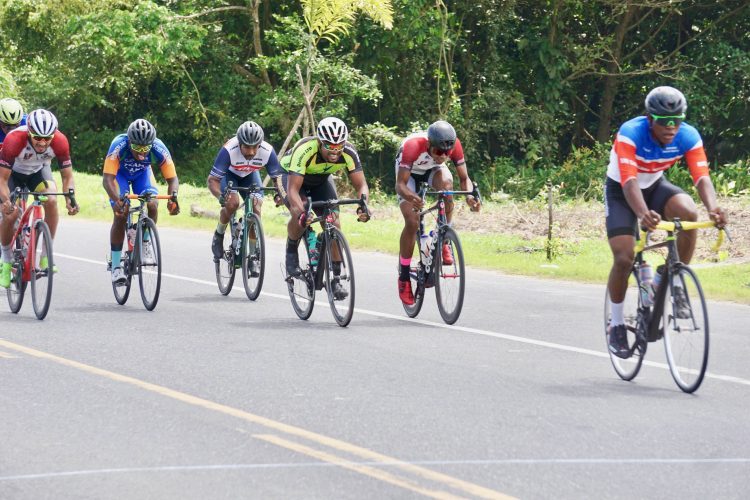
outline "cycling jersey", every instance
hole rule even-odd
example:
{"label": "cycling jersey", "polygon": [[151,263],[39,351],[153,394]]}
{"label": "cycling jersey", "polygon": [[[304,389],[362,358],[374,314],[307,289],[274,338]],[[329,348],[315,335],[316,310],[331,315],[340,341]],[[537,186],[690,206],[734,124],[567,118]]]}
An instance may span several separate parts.
{"label": "cycling jersey", "polygon": [[131,180],[135,178],[142,172],[151,168],[152,160],[159,165],[162,174],[165,179],[170,179],[176,177],[176,170],[170,152],[160,139],[155,139],[152,147],[149,153],[143,161],[139,161],[135,159],[130,148],[130,144],[127,134],[121,134],[115,137],[111,144],[104,163],[104,173],[113,175],[124,174],[127,179]]}
{"label": "cycling jersey", "polygon": [[[426,132],[420,132],[407,137],[402,143],[396,158],[396,163],[397,173],[400,168],[408,169],[414,174],[423,174],[444,164],[438,163],[429,155],[429,141]],[[454,146],[450,151],[448,156],[457,167],[465,164],[464,154],[460,140],[457,138]]]}
{"label": "cycling jersey", "polygon": [[302,176],[313,175],[326,176],[345,169],[350,175],[355,172],[362,171],[360,160],[357,152],[353,145],[347,142],[336,163],[326,162],[319,151],[320,144],[316,136],[304,138],[297,142],[293,148],[284,155],[281,160],[281,167],[291,175],[298,175]]}
{"label": "cycling jersey", "polygon": [[[2,145],[7,134],[0,127],[0,147]],[[27,121],[26,123],[27,116],[25,113],[18,125],[22,126],[26,125]]]}
{"label": "cycling jersey", "polygon": [[21,126],[9,132],[3,143],[3,147],[0,153],[0,166],[25,175],[31,174],[50,166],[52,159],[56,158],[60,169],[71,167],[70,149],[67,137],[60,130],[56,131],[52,140],[48,144],[47,148],[41,153],[37,153],[32,146],[28,134],[27,126]]}
{"label": "cycling jersey", "polygon": [[245,177],[252,174],[265,167],[268,173],[272,178],[281,175],[281,167],[276,153],[271,145],[264,141],[259,145],[255,156],[247,160],[240,150],[239,141],[236,136],[227,141],[219,151],[214,162],[210,175],[222,180],[228,171],[239,177]]}
{"label": "cycling jersey", "polygon": [[636,178],[641,189],[646,189],[663,176],[663,172],[679,161],[684,156],[695,185],[701,178],[709,175],[707,160],[700,135],[694,127],[684,122],[680,126],[671,144],[663,146],[652,137],[647,117],[641,116],[623,123],[615,138],[611,152],[607,176],[623,185],[631,178]]}

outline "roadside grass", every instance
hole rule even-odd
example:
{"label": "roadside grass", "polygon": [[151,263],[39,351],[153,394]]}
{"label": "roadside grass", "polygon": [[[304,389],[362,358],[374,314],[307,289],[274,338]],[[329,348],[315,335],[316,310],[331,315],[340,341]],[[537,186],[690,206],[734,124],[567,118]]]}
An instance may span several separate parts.
{"label": "roadside grass", "polygon": [[[457,225],[467,264],[475,267],[491,269],[513,274],[601,284],[603,297],[611,262],[611,256],[606,240],[586,237],[575,240],[555,240],[553,261],[548,262],[544,237],[530,238],[495,232],[470,232]],[[386,253],[394,255],[393,273],[396,274],[396,257],[402,225],[400,215],[393,209],[395,201],[379,195],[372,208],[375,215],[367,224],[357,223],[353,208],[345,207],[341,212],[342,227],[351,245],[356,248]],[[706,295],[709,299],[727,300],[750,304],[750,263],[732,264],[693,261],[693,266],[699,276]],[[218,220],[214,217],[195,217],[190,215],[191,205],[218,214],[218,204],[206,187],[181,184],[179,192],[181,215],[171,218],[166,211],[166,204],[160,204],[159,224],[165,226],[206,231],[206,254],[209,255],[211,234]],[[76,216],[110,222],[112,215],[108,199],[101,185],[101,177],[76,172],[76,197],[81,207],[81,213]],[[285,238],[288,215],[283,207],[276,208],[268,196],[263,207],[263,227],[268,237]],[[487,202],[484,210],[506,210],[501,203]],[[166,185],[157,183],[160,192],[166,193]],[[109,234],[101,234],[105,242]]]}

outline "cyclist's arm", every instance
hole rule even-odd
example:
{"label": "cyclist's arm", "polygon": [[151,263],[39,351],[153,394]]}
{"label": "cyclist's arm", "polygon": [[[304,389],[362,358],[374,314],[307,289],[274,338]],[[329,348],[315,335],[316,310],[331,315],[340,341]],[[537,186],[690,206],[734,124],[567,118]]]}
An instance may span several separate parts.
{"label": "cyclist's arm", "polygon": [[292,217],[296,220],[304,211],[304,206],[299,193],[305,177],[301,175],[295,175],[290,173],[288,176],[287,185],[287,199]]}
{"label": "cyclist's arm", "polygon": [[[68,166],[60,169],[60,171],[63,187],[63,192],[67,193],[75,188],[74,183],[74,179],[72,166]],[[65,196],[66,207],[69,215],[74,215],[78,213],[79,209],[79,205],[73,206],[70,197]]]}
{"label": "cyclist's arm", "polygon": [[357,190],[357,198],[364,196],[365,200],[369,200],[369,188],[363,171],[359,170],[350,173],[350,179],[354,188]]}
{"label": "cyclist's arm", "polygon": [[209,174],[207,181],[207,186],[212,195],[218,199],[220,199],[222,195],[221,184],[221,179]]}
{"label": "cyclist's arm", "polygon": [[697,190],[702,201],[708,212],[710,217],[719,227],[723,227],[727,222],[727,215],[723,208],[718,206],[715,190],[712,182],[708,176],[700,178],[696,186]]}
{"label": "cyclist's arm", "polygon": [[8,215],[12,212],[13,208],[10,202],[10,194],[8,185],[8,181],[10,177],[11,173],[11,169],[0,165],[0,200],[2,203],[2,209],[3,213]]}
{"label": "cyclist's arm", "polygon": [[661,221],[661,216],[655,211],[649,209],[644,199],[636,177],[632,177],[623,184],[623,191],[626,201],[637,217],[641,225],[650,230],[656,229],[656,225]]}

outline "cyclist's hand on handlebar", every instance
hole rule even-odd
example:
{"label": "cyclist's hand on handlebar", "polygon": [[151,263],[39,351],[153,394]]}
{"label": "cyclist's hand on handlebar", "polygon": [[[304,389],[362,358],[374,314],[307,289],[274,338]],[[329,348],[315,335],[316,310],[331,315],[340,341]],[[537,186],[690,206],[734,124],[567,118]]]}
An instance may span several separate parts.
{"label": "cyclist's hand on handlebar", "polygon": [[127,207],[127,201],[126,199],[121,197],[114,201],[113,208],[114,212],[119,215],[123,215],[126,213]]}
{"label": "cyclist's hand on handlebar", "polygon": [[471,211],[474,212],[479,212],[481,208],[481,201],[473,196],[469,194],[466,198],[466,201],[469,206]]}
{"label": "cyclist's hand on handlebar", "polygon": [[171,198],[167,203],[167,208],[170,215],[170,216],[174,216],[179,214],[180,212],[179,204],[177,200],[177,193],[173,193]]}
{"label": "cyclist's hand on handlebar", "polygon": [[224,195],[220,195],[218,199],[219,203],[222,208],[224,208],[226,204],[226,199]]}
{"label": "cyclist's hand on handlebar", "polygon": [[274,202],[276,207],[282,206],[284,203],[284,201],[282,197],[279,193],[276,193],[273,198]]}
{"label": "cyclist's hand on handlebar", "polygon": [[424,205],[424,201],[421,197],[416,194],[413,194],[409,196],[408,200],[412,205],[415,212],[421,211]]}
{"label": "cyclist's hand on handlebar", "polygon": [[16,208],[15,204],[11,203],[10,199],[6,199],[2,204],[2,211],[4,215],[10,215],[14,212]]}
{"label": "cyclist's hand on handlebar", "polygon": [[644,228],[649,231],[655,230],[657,225],[662,221],[661,217],[655,210],[650,210],[640,218],[640,226]]}
{"label": "cyclist's hand on handlebar", "polygon": [[307,227],[308,223],[308,213],[306,212],[302,212],[304,213],[301,213],[297,220],[300,227],[305,228]]}
{"label": "cyclist's hand on handlebar", "polygon": [[66,197],[66,206],[68,214],[72,216],[77,214],[79,212],[80,208],[78,204],[73,204],[73,203],[69,197]]}
{"label": "cyclist's hand on handlebar", "polygon": [[367,209],[363,207],[358,207],[356,211],[356,212],[358,216],[358,221],[361,222],[366,222],[370,220],[371,216],[371,212]]}
{"label": "cyclist's hand on handlebar", "polygon": [[720,229],[724,227],[727,223],[727,215],[725,211],[721,207],[717,207],[712,210],[708,212],[711,219],[716,225]]}

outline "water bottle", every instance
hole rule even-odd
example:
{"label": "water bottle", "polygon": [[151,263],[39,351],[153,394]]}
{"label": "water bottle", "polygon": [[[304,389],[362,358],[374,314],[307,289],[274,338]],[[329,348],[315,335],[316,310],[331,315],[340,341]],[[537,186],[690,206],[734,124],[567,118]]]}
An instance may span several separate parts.
{"label": "water bottle", "polygon": [[432,248],[434,240],[434,231],[432,230],[427,234],[422,234],[420,238],[420,256],[421,260],[425,267],[429,267],[431,263],[432,259]]}
{"label": "water bottle", "polygon": [[240,221],[234,222],[232,229],[232,241],[235,255],[239,255],[241,248],[241,218]]}
{"label": "water bottle", "polygon": [[650,294],[649,294],[651,302],[653,303],[655,295],[658,289],[662,279],[663,266],[658,266],[655,274],[651,283]]}
{"label": "water bottle", "polygon": [[134,226],[132,226],[127,230],[128,250],[128,251],[132,252],[134,247],[134,243],[136,234],[136,230]]}
{"label": "water bottle", "polygon": [[307,240],[310,257],[310,265],[317,265],[319,258],[319,241],[317,235],[314,230],[308,228],[306,236]]}
{"label": "water bottle", "polygon": [[643,261],[639,268],[640,284],[640,289],[642,305],[649,308],[653,303],[653,292],[652,283],[654,275],[652,267],[645,261]]}

